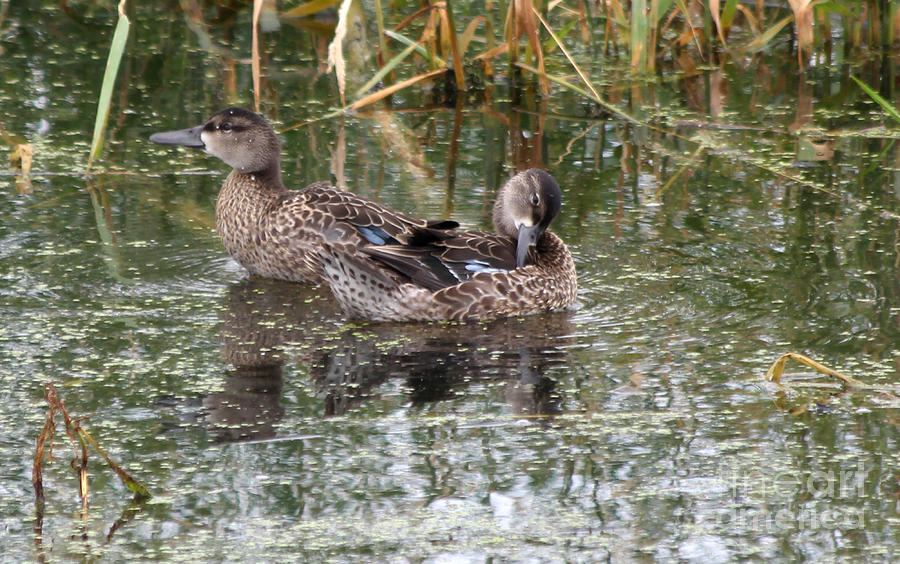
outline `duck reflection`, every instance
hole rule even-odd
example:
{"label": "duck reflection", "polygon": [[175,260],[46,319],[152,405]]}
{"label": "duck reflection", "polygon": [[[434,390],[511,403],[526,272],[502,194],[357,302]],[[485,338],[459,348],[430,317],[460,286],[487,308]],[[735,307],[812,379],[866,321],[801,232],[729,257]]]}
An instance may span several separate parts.
{"label": "duck reflection", "polygon": [[284,363],[295,362],[305,365],[318,397],[323,399],[323,416],[344,415],[378,393],[379,386],[389,379],[403,378],[410,405],[417,406],[458,397],[468,387],[482,382],[507,381],[503,396],[513,413],[524,416],[557,414],[561,407],[554,380],[543,374],[548,368],[568,362],[567,345],[573,332],[568,314],[563,313],[481,323],[348,324],[327,288],[319,288],[253,277],[230,287],[222,314],[222,355],[233,368],[227,376],[224,391],[207,396],[203,402],[218,440],[228,441],[272,438],[275,434],[275,424],[285,415],[281,402]]}

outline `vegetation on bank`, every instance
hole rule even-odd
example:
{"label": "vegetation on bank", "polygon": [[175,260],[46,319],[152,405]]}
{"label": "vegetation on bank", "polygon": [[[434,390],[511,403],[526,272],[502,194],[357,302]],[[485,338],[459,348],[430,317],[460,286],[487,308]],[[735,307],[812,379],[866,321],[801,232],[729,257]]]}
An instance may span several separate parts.
{"label": "vegetation on bank", "polygon": [[[900,36],[900,0],[823,1],[819,0],[574,0],[489,0],[462,2],[423,0],[419,2],[374,0],[364,6],[376,15],[377,38],[366,37],[364,29],[372,27],[359,0],[313,0],[306,2],[259,0],[236,2],[190,0],[169,6],[195,21],[207,8],[215,8],[220,19],[236,18],[238,13],[252,9],[252,43],[250,49],[255,107],[259,110],[266,70],[261,54],[264,30],[271,31],[284,23],[328,35],[327,64],[333,71],[344,109],[358,109],[425,82],[434,80],[450,95],[492,85],[497,80],[534,82],[545,95],[554,83],[629,121],[633,119],[599,95],[599,80],[590,74],[598,58],[610,62],[633,80],[646,82],[665,69],[688,77],[731,60],[744,64],[760,53],[780,51],[796,56],[798,73],[811,65],[824,64],[856,54],[865,57],[887,52]],[[88,168],[100,151],[118,62],[126,45],[127,25],[126,0],[118,1],[119,25],[110,49]],[[376,55],[365,68],[348,70],[348,51],[357,48]],[[62,8],[76,18],[77,4],[62,1]]]}

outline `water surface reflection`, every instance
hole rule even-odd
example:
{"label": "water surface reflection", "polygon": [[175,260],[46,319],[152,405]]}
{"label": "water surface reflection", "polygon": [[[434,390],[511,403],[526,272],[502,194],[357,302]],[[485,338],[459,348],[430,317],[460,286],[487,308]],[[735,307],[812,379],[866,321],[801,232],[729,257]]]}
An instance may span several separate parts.
{"label": "water surface reflection", "polygon": [[522,416],[547,416],[560,412],[555,380],[543,374],[549,367],[565,365],[570,360],[566,347],[572,345],[573,326],[569,312],[479,323],[363,324],[347,323],[327,289],[252,277],[230,286],[221,315],[222,358],[233,368],[224,375],[224,390],[204,397],[203,405],[219,440],[267,439],[277,435],[275,426],[285,413],[280,403],[285,363],[303,364],[321,402],[321,417],[347,414],[378,393],[379,386],[389,379],[402,379],[409,406],[455,398],[474,382],[499,381],[504,387],[510,413]]}

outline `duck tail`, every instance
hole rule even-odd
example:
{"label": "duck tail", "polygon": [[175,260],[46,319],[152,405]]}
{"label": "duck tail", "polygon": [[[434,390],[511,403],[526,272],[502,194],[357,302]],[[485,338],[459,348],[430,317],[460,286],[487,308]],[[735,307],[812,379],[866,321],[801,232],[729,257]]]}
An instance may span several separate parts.
{"label": "duck tail", "polygon": [[348,315],[355,318],[377,321],[404,321],[421,319],[421,311],[429,302],[430,292],[403,281],[399,277],[379,266],[371,258],[347,252],[333,246],[327,246],[320,251],[323,265],[323,277],[337,300]]}

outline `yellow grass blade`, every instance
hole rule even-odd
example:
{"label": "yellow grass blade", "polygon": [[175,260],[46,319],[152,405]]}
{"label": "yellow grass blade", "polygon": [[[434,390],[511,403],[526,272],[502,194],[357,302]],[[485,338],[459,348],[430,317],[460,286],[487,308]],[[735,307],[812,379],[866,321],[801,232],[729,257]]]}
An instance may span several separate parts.
{"label": "yellow grass blade", "polygon": [[139,499],[150,499],[152,496],[147,488],[142,484],[133,478],[130,474],[117,464],[86,430],[79,426],[78,431],[79,437],[91,444],[104,458],[126,487]]}
{"label": "yellow grass blade", "polygon": [[746,45],[745,45],[744,49],[751,52],[758,51],[764,49],[769,42],[776,36],[779,31],[794,20],[794,15],[789,15],[776,23],[760,35]]}
{"label": "yellow grass blade", "polygon": [[452,3],[448,1],[444,10],[440,10],[442,26],[445,31],[445,36],[449,38],[450,48],[453,61],[453,68],[457,91],[464,91],[466,87],[464,78],[462,57],[459,50],[452,9],[451,8]]}
{"label": "yellow grass blade", "polygon": [[477,28],[478,24],[485,22],[486,26],[490,27],[490,22],[483,16],[477,16],[472,19],[461,36],[459,42],[459,50],[461,55],[465,54]]}
{"label": "yellow grass blade", "polygon": [[440,68],[400,82],[373,93],[351,104],[347,109],[357,109],[376,102],[396,92],[414,84],[422,80],[430,78],[447,72],[448,68]]}
{"label": "yellow grass blade", "polygon": [[781,355],[770,367],[766,374],[766,380],[777,384],[781,384],[781,378],[783,374],[785,363],[789,360],[794,360],[828,376],[835,378],[852,387],[864,388],[868,386],[864,383],[842,374],[820,363],[805,355],[799,353],[789,352]]}
{"label": "yellow grass blade", "polygon": [[509,43],[504,43],[486,51],[475,57],[475,60],[490,59],[495,57],[506,53],[509,49]]}
{"label": "yellow grass blade", "polygon": [[797,32],[799,65],[803,68],[803,56],[811,53],[814,38],[813,25],[813,7],[817,2],[810,0],[788,0],[794,15],[795,27]]}
{"label": "yellow grass blade", "polygon": [[252,19],[252,32],[251,65],[255,111],[260,112],[260,68],[259,45],[259,20],[263,5],[265,0],[254,0]]}
{"label": "yellow grass blade", "polygon": [[289,17],[297,17],[297,18],[309,16],[323,10],[340,2],[342,0],[312,0],[312,1],[304,3],[283,13],[282,16]]}
{"label": "yellow grass blade", "polygon": [[338,24],[335,29],[335,36],[328,48],[328,54],[327,69],[329,72],[334,69],[338,84],[341,104],[345,104],[346,75],[343,53],[343,40],[346,35],[349,10],[353,0],[343,0],[339,10]]}
{"label": "yellow grass blade", "polygon": [[717,34],[722,45],[727,48],[727,44],[725,40],[722,21],[721,22],[720,5],[719,0],[709,0],[709,10],[712,18],[716,26]]}
{"label": "yellow grass blade", "polygon": [[30,175],[33,162],[34,151],[32,145],[27,143],[15,145],[10,154],[10,166],[19,169],[22,175]]}

